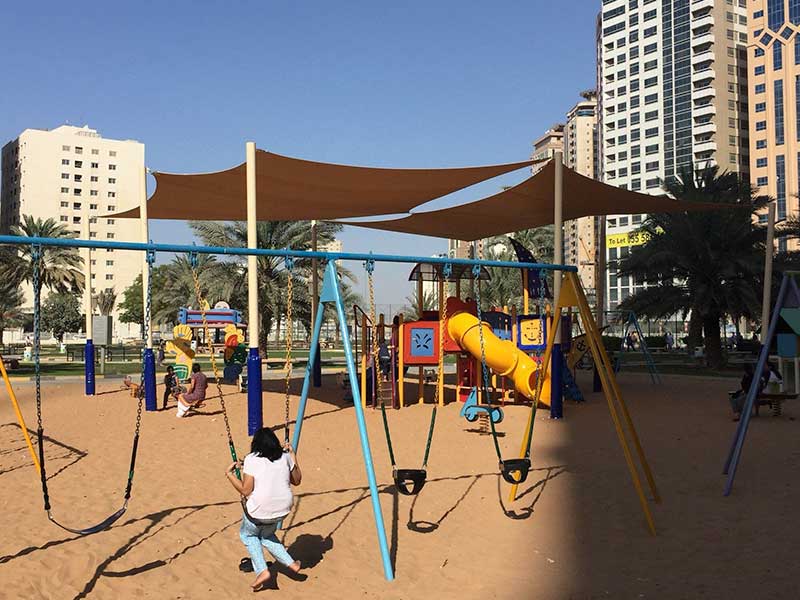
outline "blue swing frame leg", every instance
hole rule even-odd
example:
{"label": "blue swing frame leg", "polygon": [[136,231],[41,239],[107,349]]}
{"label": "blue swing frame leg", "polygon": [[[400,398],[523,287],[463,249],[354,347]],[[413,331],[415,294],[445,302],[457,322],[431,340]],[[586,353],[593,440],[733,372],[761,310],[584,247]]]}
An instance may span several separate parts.
{"label": "blue swing frame leg", "polygon": [[551,394],[550,415],[551,419],[559,419],[563,418],[563,391],[562,374],[563,356],[560,342],[553,345],[550,368],[551,376]]}
{"label": "blue swing frame leg", "polygon": [[[353,398],[363,457],[365,465],[379,546],[385,578],[389,581],[393,580],[394,576],[382,512],[372,457],[362,404],[354,356],[348,335],[343,335],[343,346]],[[338,284],[335,261],[330,261],[326,267],[318,311],[311,344],[311,352],[305,374],[293,440],[295,451],[299,445],[303,418],[306,408],[308,391],[313,374],[313,356],[317,351],[323,316],[322,304],[331,302],[335,304],[338,318],[343,331],[347,332],[347,322]]]}
{"label": "blue swing frame leg", "polygon": [[152,348],[146,348],[143,355],[144,365],[144,375],[145,407],[146,411],[157,411],[156,388],[155,365],[155,356]]}
{"label": "blue swing frame leg", "polygon": [[[756,376],[752,380],[742,411],[741,417],[728,454],[723,471],[727,476],[724,492],[724,496],[729,496],[731,492],[742,451],[757,394],[760,377]],[[757,375],[762,373],[767,362],[770,346],[776,330],[781,309],[785,299],[790,280],[789,276],[784,274],[776,300],[766,336],[762,336],[762,345],[755,371]],[[793,290],[797,290],[796,284],[792,280]]]}
{"label": "blue swing frame leg", "polygon": [[248,417],[248,435],[252,436],[263,427],[262,373],[262,361],[260,355],[259,349],[250,347],[247,362],[247,369],[248,377],[247,381]]}
{"label": "blue swing frame leg", "polygon": [[87,338],[84,352],[85,366],[85,396],[91,396],[95,395],[95,350],[92,339]]}

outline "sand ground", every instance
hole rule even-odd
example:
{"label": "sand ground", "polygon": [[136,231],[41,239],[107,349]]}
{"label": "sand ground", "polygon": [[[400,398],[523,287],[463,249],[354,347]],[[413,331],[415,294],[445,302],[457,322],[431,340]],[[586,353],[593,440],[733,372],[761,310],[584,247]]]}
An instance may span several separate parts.
{"label": "sand ground", "polygon": [[[299,454],[305,477],[282,535],[291,552],[302,561],[309,579],[297,583],[279,571],[264,596],[332,598],[545,598],[796,598],[798,584],[800,439],[797,420],[800,404],[789,403],[782,418],[762,417],[753,421],[732,497],[723,498],[721,468],[733,431],[725,395],[733,381],[667,376],[663,387],[653,388],[646,375],[621,373],[620,380],[664,500],[652,508],[659,536],[648,534],[602,395],[589,393],[585,405],[568,404],[564,421],[550,421],[542,410],[536,420],[533,470],[516,503],[506,502],[507,485],[500,480],[490,439],[459,418],[456,404],[441,409],[429,467],[430,481],[417,498],[395,494],[379,413],[368,410],[367,419],[387,533],[397,578],[394,582],[384,581],[353,408],[342,403],[333,378],[312,393]],[[145,414],[133,496],[128,511],[112,529],[82,539],[49,524],[42,507],[39,482],[4,391],[0,406],[0,598],[249,598],[252,575],[238,572],[238,562],[246,554],[237,534],[241,517],[236,496],[223,476],[228,459],[222,416],[214,401],[193,417],[178,421],[172,411]],[[47,464],[54,516],[75,528],[99,521],[121,504],[136,404],[115,382],[100,382],[97,397],[84,399],[80,385],[44,381]],[[399,466],[416,467],[421,458],[430,407],[414,406],[390,414]],[[517,452],[528,409],[507,406],[501,441],[505,453]],[[247,441],[244,394],[226,395],[235,439],[241,453]],[[281,422],[283,411],[280,382],[270,382],[265,404],[268,423]],[[36,429],[32,384],[16,385],[29,428]]]}

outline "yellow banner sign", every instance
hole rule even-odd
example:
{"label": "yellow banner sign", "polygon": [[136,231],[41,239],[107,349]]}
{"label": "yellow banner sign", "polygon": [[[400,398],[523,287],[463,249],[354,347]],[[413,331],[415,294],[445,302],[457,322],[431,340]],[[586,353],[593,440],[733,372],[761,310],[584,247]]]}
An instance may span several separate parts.
{"label": "yellow banner sign", "polygon": [[639,231],[630,231],[632,232],[607,235],[606,240],[606,248],[617,248],[627,246],[636,246],[645,244],[649,240],[650,236],[649,232]]}

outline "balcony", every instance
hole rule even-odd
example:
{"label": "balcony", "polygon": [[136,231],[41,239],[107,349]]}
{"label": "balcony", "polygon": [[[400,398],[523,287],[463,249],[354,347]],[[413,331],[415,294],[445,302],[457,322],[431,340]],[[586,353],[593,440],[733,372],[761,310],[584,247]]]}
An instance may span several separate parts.
{"label": "balcony", "polygon": [[693,116],[700,117],[707,115],[712,115],[716,114],[716,108],[713,102],[705,104],[693,107],[692,112]]}
{"label": "balcony", "polygon": [[717,144],[715,140],[711,139],[699,142],[695,141],[693,145],[693,152],[696,154],[708,152],[712,152],[717,150]]}
{"label": "balcony", "polygon": [[694,65],[706,62],[710,63],[714,61],[715,57],[714,53],[712,49],[704,49],[695,52],[692,57],[691,60],[692,65]]}
{"label": "balcony", "polygon": [[692,37],[692,48],[704,47],[709,46],[714,43],[714,37],[712,32],[705,32],[700,34],[699,34]]}
{"label": "balcony", "polygon": [[717,129],[716,124],[712,121],[699,124],[695,124],[692,129],[693,134],[696,136],[716,133]]}
{"label": "balcony", "polygon": [[709,67],[707,68],[695,71],[692,74],[692,82],[696,83],[713,79],[715,76],[715,72],[713,68]]}
{"label": "balcony", "polygon": [[704,27],[710,29],[714,24],[714,16],[710,13],[691,20],[691,27],[693,31]]}
{"label": "balcony", "polygon": [[695,100],[699,100],[707,98],[712,98],[716,96],[716,92],[713,86],[709,85],[709,86],[702,87],[693,89],[692,94],[692,98]]}
{"label": "balcony", "polygon": [[714,9],[714,0],[694,0],[691,5],[691,9],[692,13],[699,12],[703,10]]}

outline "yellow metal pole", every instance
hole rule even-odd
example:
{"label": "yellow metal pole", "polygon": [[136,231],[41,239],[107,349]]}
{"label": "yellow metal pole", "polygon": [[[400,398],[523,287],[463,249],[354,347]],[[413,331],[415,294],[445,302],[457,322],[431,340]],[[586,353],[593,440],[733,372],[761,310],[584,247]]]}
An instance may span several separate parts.
{"label": "yellow metal pole", "polygon": [[14,391],[7,373],[2,356],[0,356],[0,371],[17,417],[18,422],[21,429],[34,464],[38,472],[41,473],[41,469],[36,452],[35,452],[22,414]]}
{"label": "yellow metal pole", "polygon": [[[582,314],[587,331],[587,338],[589,338],[588,332],[590,328],[599,342],[600,359],[604,368],[609,375],[610,390],[619,406],[631,437],[646,478],[655,502],[660,503],[661,499],[650,467],[626,404],[623,399],[613,371],[610,359],[602,343],[602,339],[596,324],[592,318],[591,311],[582,289],[575,288],[577,292],[580,312],[590,315],[588,319]],[[577,275],[572,280],[574,286],[576,285]],[[570,278],[575,274],[569,273]]]}
{"label": "yellow metal pole", "polygon": [[[624,406],[616,383],[609,359],[604,347],[589,306],[576,275],[571,272],[565,276],[569,277],[576,293],[579,310],[586,326],[587,336],[595,362],[598,366],[598,373],[601,379],[612,418],[631,476],[651,533],[656,536],[655,525],[641,483],[614,401],[614,395],[620,406]],[[655,496],[658,496],[651,472],[648,481]],[[642,453],[640,457],[646,474],[650,471]],[[629,422],[630,431],[635,435],[632,422]]]}
{"label": "yellow metal pole", "polygon": [[529,300],[528,277],[528,269],[522,271],[523,291],[523,314],[529,314]]}
{"label": "yellow metal pole", "polygon": [[405,384],[404,373],[405,369],[404,360],[404,328],[403,315],[399,314],[398,335],[398,360],[399,370],[398,377],[399,387],[398,391],[400,408],[404,408],[404,392]]}

